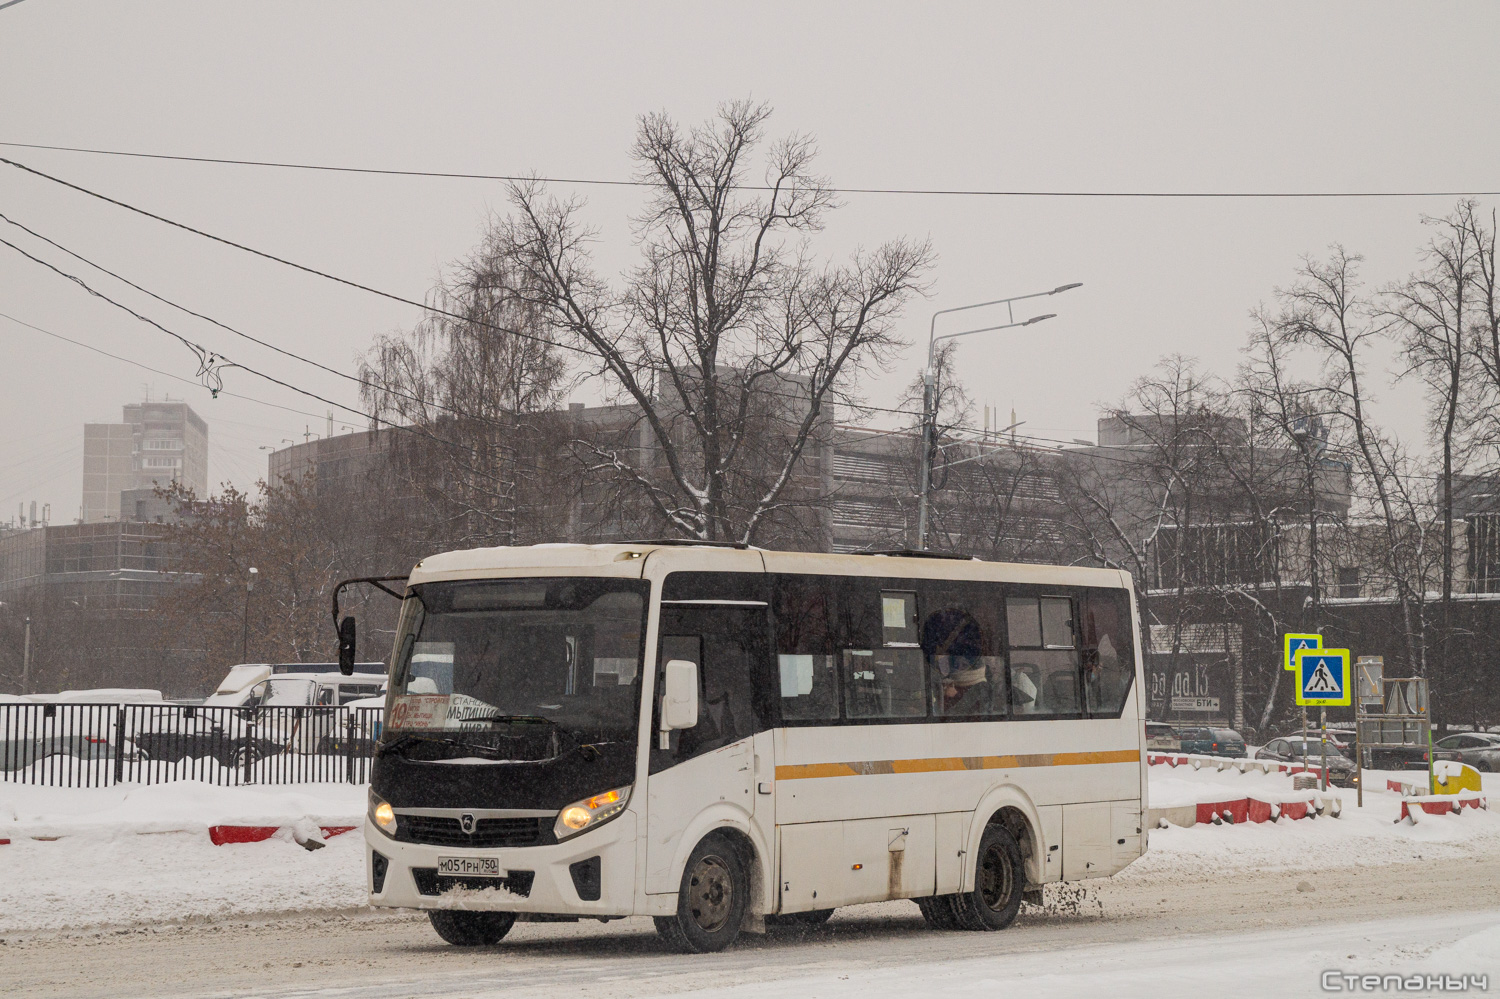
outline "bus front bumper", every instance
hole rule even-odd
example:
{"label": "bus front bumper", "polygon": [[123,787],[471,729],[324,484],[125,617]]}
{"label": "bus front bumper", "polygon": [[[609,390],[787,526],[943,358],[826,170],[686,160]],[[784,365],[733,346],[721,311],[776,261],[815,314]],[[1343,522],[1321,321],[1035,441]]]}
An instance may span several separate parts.
{"label": "bus front bumper", "polygon": [[[398,842],[382,832],[366,817],[364,825],[367,887],[371,906],[428,909],[496,910],[538,915],[625,916],[633,912],[636,816],[628,810],[603,825],[557,844],[511,848],[477,849]],[[442,878],[437,873],[441,857],[497,859],[501,878]]]}

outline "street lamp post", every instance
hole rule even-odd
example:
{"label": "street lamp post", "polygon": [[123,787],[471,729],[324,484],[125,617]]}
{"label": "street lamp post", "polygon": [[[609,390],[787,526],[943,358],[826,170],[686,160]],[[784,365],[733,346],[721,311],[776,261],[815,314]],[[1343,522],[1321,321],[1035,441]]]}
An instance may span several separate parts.
{"label": "street lamp post", "polygon": [[254,567],[249,567],[246,585],[246,594],[244,604],[242,630],[242,652],[241,663],[248,660],[248,610],[250,599],[258,569]]}
{"label": "street lamp post", "polygon": [[[1052,290],[935,311],[931,317],[927,360],[923,375],[923,417],[919,477],[917,548],[926,550],[932,468],[931,454],[935,426],[937,399],[934,364],[936,343],[941,340],[952,339],[977,333],[1026,326],[1054,317],[1053,313],[1015,322],[1012,302],[1054,295],[1083,286],[1077,282],[1058,286]],[[944,314],[970,310],[1000,304],[1007,304],[1009,323],[940,336],[935,335],[936,318]]]}

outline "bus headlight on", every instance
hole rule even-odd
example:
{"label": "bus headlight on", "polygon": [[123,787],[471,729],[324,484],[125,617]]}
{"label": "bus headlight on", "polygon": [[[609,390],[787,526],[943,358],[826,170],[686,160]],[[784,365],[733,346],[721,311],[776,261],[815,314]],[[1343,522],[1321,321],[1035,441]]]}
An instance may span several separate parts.
{"label": "bus headlight on", "polygon": [[631,787],[625,786],[596,795],[571,804],[560,811],[554,829],[556,840],[562,841],[587,829],[593,828],[614,817],[623,811],[628,803]]}
{"label": "bus headlight on", "polygon": [[369,816],[371,820],[381,831],[390,836],[394,836],[397,830],[397,818],[391,805],[372,791],[369,795]]}

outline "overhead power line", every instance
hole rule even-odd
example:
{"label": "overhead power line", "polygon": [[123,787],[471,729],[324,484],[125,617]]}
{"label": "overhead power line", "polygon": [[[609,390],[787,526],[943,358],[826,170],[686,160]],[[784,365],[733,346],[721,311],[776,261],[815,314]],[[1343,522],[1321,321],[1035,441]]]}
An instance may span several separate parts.
{"label": "overhead power line", "polygon": [[[207,388],[200,383],[173,373],[152,367],[127,357],[115,354],[89,344],[73,339],[24,321],[0,311],[0,317],[48,337],[74,345],[98,354],[182,383],[201,388]],[[225,390],[219,393],[226,396],[305,416],[322,419],[323,415],[300,410],[261,399]]]}
{"label": "overhead power line", "polygon": [[[1207,191],[1043,189],[917,188],[885,187],[830,187],[833,193],[910,196],[1189,199],[1349,199],[1500,196],[1500,191],[1338,191]],[[653,181],[598,178],[405,169],[159,153],[31,143],[0,141],[0,146],[93,155],[165,161],[363,175],[512,182],[539,182],[569,185],[639,188],[655,187]],[[768,192],[775,189],[769,184],[734,185],[739,190]]]}
{"label": "overhead power line", "polygon": [[[330,281],[441,316],[592,358],[600,359],[601,355],[591,348],[560,342],[521,330],[470,317],[326,272],[188,225],[52,175],[7,158],[0,157],[0,162],[86,195],[189,233]],[[847,404],[854,410],[894,413],[904,415],[921,415],[911,411],[861,404]],[[662,374],[671,374],[671,370],[659,365],[644,365],[643,368]],[[796,399],[795,394],[763,390],[769,393]],[[239,332],[213,320],[208,320],[233,332]],[[299,360],[322,367],[316,362],[298,357]],[[162,302],[166,300],[147,291]],[[79,257],[91,266],[99,266]],[[343,373],[343,377],[359,380]],[[281,350],[268,344],[264,344],[272,349]],[[173,305],[195,315],[190,310]]]}

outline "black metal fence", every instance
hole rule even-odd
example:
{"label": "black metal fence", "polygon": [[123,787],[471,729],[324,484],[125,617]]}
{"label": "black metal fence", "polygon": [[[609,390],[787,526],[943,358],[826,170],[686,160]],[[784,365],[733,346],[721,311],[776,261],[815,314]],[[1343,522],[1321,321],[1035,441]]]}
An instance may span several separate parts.
{"label": "black metal fence", "polygon": [[250,708],[152,704],[65,704],[0,703],[0,781],[89,788],[117,783],[156,783],[192,779],[221,785],[367,781],[382,717],[381,709],[328,706],[266,706]]}

